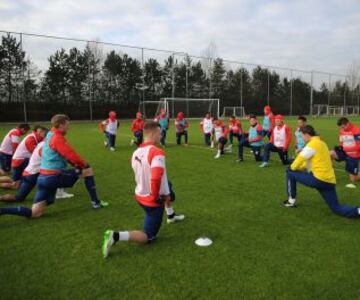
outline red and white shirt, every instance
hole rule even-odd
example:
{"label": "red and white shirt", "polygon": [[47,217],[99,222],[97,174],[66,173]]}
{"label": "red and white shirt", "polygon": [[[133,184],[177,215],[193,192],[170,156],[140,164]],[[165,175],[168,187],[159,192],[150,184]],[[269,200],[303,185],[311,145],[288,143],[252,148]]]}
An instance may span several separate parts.
{"label": "red and white shirt", "polygon": [[271,143],[278,148],[283,148],[281,149],[287,150],[289,147],[291,140],[291,131],[289,127],[287,125],[283,124],[284,125],[276,126],[274,127],[272,134],[270,138],[270,143]]}
{"label": "red and white shirt", "polygon": [[20,142],[20,138],[22,134],[21,130],[17,128],[16,128],[9,131],[3,140],[0,147],[0,152],[10,155],[13,155],[16,149]]}
{"label": "red and white shirt", "polygon": [[41,141],[39,137],[37,136],[35,132],[32,132],[32,133],[28,135],[21,141],[16,150],[13,156],[12,161],[12,167],[17,167],[22,164],[23,161],[31,157],[31,155],[39,142]]}
{"label": "red and white shirt", "polygon": [[228,129],[225,125],[224,122],[218,122],[220,123],[215,123],[214,126],[215,140],[218,141],[219,141],[219,139],[223,137],[223,138],[227,138],[228,133]]}
{"label": "red and white shirt", "polygon": [[135,176],[136,187],[135,190],[135,199],[142,205],[150,207],[157,207],[161,205],[158,202],[159,197],[165,195],[169,195],[170,193],[167,176],[165,162],[165,152],[161,149],[157,147],[152,143],[147,142],[143,144],[133,153],[131,163]]}
{"label": "red and white shirt", "polygon": [[38,143],[31,156],[29,162],[28,166],[25,169],[23,173],[23,176],[28,176],[38,174],[40,171],[41,160],[42,154],[42,150],[44,143],[44,141]]}
{"label": "red and white shirt", "polygon": [[230,121],[229,124],[229,130],[234,133],[239,134],[237,133],[242,134],[242,128],[240,120],[235,119],[234,121]]}
{"label": "red and white shirt", "polygon": [[340,139],[340,144],[343,148],[347,155],[353,158],[360,158],[360,128],[351,123],[347,126],[346,130],[345,128],[340,131],[339,141]]}
{"label": "red and white shirt", "polygon": [[100,123],[100,126],[101,130],[113,135],[115,135],[117,134],[117,130],[119,126],[117,119],[111,120],[113,119],[109,118]]}
{"label": "red and white shirt", "polygon": [[214,125],[213,124],[213,119],[211,118],[205,118],[200,122],[200,126],[201,128],[203,133],[206,134],[212,133]]}

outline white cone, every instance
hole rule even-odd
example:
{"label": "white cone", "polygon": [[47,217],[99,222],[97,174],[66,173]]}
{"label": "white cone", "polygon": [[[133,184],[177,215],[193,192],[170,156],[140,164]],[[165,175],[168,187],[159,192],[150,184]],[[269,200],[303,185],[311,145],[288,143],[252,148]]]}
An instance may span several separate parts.
{"label": "white cone", "polygon": [[206,247],[211,245],[212,244],[212,240],[206,237],[202,237],[198,238],[195,242],[195,244],[202,247]]}

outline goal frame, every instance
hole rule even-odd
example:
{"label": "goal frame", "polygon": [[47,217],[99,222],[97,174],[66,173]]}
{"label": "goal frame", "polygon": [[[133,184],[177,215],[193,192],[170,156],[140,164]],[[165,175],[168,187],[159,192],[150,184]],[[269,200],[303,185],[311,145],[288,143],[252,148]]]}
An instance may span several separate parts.
{"label": "goal frame", "polygon": [[[225,114],[226,110],[229,109],[233,111],[232,115],[236,115],[235,116],[240,118],[244,118],[246,117],[245,108],[244,106],[224,106],[223,108],[223,112],[221,117],[223,118],[226,117]],[[242,110],[243,114],[243,115],[238,116],[235,112],[236,112],[236,109],[238,109]]]}
{"label": "goal frame", "polygon": [[156,104],[158,105],[157,110],[159,110],[159,107],[162,103],[162,101],[164,105],[163,106],[168,113],[168,103],[160,99],[159,101],[142,101],[140,102],[138,107],[138,111],[142,113],[144,118],[153,119],[157,116],[147,116],[146,114],[145,105],[148,104]]}
{"label": "goal frame", "polygon": [[[170,107],[170,103],[176,104],[174,103],[177,101],[185,101],[194,102],[209,101],[214,101],[216,104],[216,117],[219,118],[220,114],[220,99],[216,98],[190,98],[170,97],[160,98],[160,102],[163,101],[167,104],[166,105],[168,117],[173,118],[175,118],[174,111],[174,106],[172,106],[172,111],[171,109],[172,115],[172,116],[169,115],[170,111],[169,109]],[[202,117],[199,117],[191,118],[187,117],[187,119],[198,119]],[[205,111],[204,114],[206,113]]]}

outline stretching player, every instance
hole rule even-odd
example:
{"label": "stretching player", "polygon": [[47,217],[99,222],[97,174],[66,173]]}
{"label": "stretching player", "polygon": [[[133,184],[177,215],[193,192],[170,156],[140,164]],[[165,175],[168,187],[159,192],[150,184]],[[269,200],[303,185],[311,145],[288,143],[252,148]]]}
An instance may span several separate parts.
{"label": "stretching player", "polygon": [[108,147],[110,151],[115,151],[115,146],[117,131],[119,127],[119,123],[116,117],[116,112],[110,110],[109,114],[109,118],[105,120],[99,124],[100,129],[105,135],[106,140],[104,142],[105,147]]}
{"label": "stretching player", "polygon": [[263,131],[263,135],[268,137],[269,138],[270,138],[272,131],[273,127],[274,129],[275,123],[274,115],[273,113],[270,106],[265,106],[264,109],[264,116],[262,125]]}
{"label": "stretching player", "polygon": [[[79,178],[84,178],[86,188],[90,196],[93,208],[97,209],[108,206],[108,203],[98,200],[93,172],[88,163],[81,158],[66,141],[65,136],[69,128],[69,118],[65,115],[56,115],[51,119],[52,129],[46,136],[42,151],[42,156],[40,168],[40,174],[37,180],[37,192],[33,200],[32,208],[24,207],[18,207],[0,208],[0,216],[6,214],[17,215],[30,218],[39,218],[45,213],[46,206],[54,203],[57,188],[71,187],[77,182]],[[76,169],[67,169],[67,162],[73,165]]]}
{"label": "stretching player", "polygon": [[132,167],[134,171],[136,184],[135,193],[135,198],[144,211],[145,214],[143,231],[138,230],[132,231],[117,231],[107,230],[104,235],[102,250],[104,258],[108,257],[111,246],[120,241],[133,242],[140,244],[144,244],[149,243],[155,240],[162,224],[163,214],[165,208],[167,215],[167,222],[170,223],[183,220],[185,215],[176,215],[171,203],[175,196],[171,192],[171,187],[168,182],[165,164],[165,152],[154,145],[160,142],[161,134],[158,123],[153,121],[146,121],[144,127],[144,143],[133,153],[132,160]]}
{"label": "stretching player", "polygon": [[30,129],[30,127],[28,124],[24,123],[17,126],[17,128],[12,129],[7,133],[2,142],[0,146],[0,175],[5,175],[10,172],[11,168],[11,165],[12,157],[18,145],[19,145],[21,136],[25,135]]}
{"label": "stretching player", "polygon": [[168,118],[166,110],[163,107],[160,111],[160,114],[155,118],[155,122],[157,122],[160,126],[161,134],[161,138],[160,143],[162,147],[166,147],[166,138],[167,132],[170,126],[170,119]]}
{"label": "stretching player", "polygon": [[263,162],[260,166],[261,168],[268,167],[269,163],[270,155],[271,152],[277,152],[281,160],[284,165],[289,165],[288,154],[288,150],[290,145],[291,139],[291,131],[289,127],[284,123],[282,115],[276,115],[275,120],[275,126],[270,137],[270,142],[265,145],[264,152]]}
{"label": "stretching player", "polygon": [[135,143],[138,147],[141,143],[142,145],[143,137],[143,132],[144,120],[143,120],[141,112],[137,112],[136,115],[136,119],[134,119],[132,123],[131,130],[133,133],[136,140],[132,139],[131,144],[132,145]]}
{"label": "stretching player", "polygon": [[180,145],[181,143],[181,137],[184,136],[185,142],[185,146],[189,145],[188,144],[188,132],[187,130],[189,126],[189,124],[185,118],[184,119],[184,114],[183,112],[179,112],[177,115],[177,117],[175,120],[175,124],[176,136],[177,144]]}
{"label": "stretching player", "polygon": [[213,118],[211,116],[210,112],[207,112],[204,119],[200,122],[200,129],[204,136],[205,144],[208,146],[214,147],[212,139],[212,133],[214,126],[213,122]]}
{"label": "stretching player", "polygon": [[213,119],[214,125],[214,130],[215,140],[218,146],[218,150],[216,156],[213,158],[217,159],[221,157],[221,155],[224,155],[225,153],[224,149],[227,142],[228,129],[222,120],[220,120],[216,118]]}
{"label": "stretching player", "polygon": [[[37,180],[40,170],[41,159],[42,153],[42,148],[45,141],[41,141],[36,147],[33,152],[30,158],[29,162],[22,175],[21,180],[20,188],[17,190],[16,194],[7,194],[0,196],[0,201],[5,202],[21,202],[25,200],[28,195],[36,185]],[[58,189],[56,195],[56,199],[60,199],[73,197],[75,195],[66,193],[63,189]]]}
{"label": "stretching player", "polygon": [[263,130],[260,124],[259,124],[255,115],[250,115],[249,117],[250,127],[247,134],[246,133],[245,138],[242,138],[240,143],[239,144],[238,158],[237,161],[242,163],[243,159],[243,147],[247,147],[251,148],[254,155],[255,160],[258,161],[262,161],[262,159],[261,150],[264,145],[263,136]]}
{"label": "stretching player", "polygon": [[24,170],[28,164],[31,155],[39,142],[40,142],[44,139],[47,132],[47,128],[40,126],[35,126],[32,132],[23,139],[19,144],[13,156],[11,165],[12,169],[12,178],[5,176],[0,178],[0,187],[10,189],[18,189],[20,185],[22,174]]}
{"label": "stretching player", "polygon": [[237,116],[231,116],[229,123],[229,138],[230,144],[227,149],[230,153],[232,150],[233,141],[234,137],[238,140],[239,144],[240,143],[242,138],[242,126],[240,120],[235,117]]}
{"label": "stretching player", "polygon": [[355,182],[360,179],[358,167],[360,158],[360,128],[351,123],[347,118],[343,117],[338,120],[337,124],[341,129],[339,134],[340,146],[336,147],[335,146],[335,150],[331,151],[331,158],[337,161],[345,161],[345,170],[349,173],[349,177],[350,183],[345,186],[348,188],[356,188]]}
{"label": "stretching player", "polygon": [[305,142],[302,137],[301,130],[303,128],[306,126],[307,119],[303,116],[299,116],[297,121],[298,125],[298,127],[296,131],[295,132],[295,153],[296,155],[302,151],[302,150],[305,146]]}
{"label": "stretching player", "polygon": [[287,188],[288,200],[284,201],[284,206],[289,207],[296,207],[297,182],[309,187],[317,189],[328,206],[335,214],[350,218],[359,218],[360,208],[341,204],[338,201],[336,190],[336,179],[330,156],[329,150],[326,144],[317,136],[313,127],[307,124],[305,127],[301,129],[304,141],[307,143],[304,149],[299,154],[286,172],[287,180]]}

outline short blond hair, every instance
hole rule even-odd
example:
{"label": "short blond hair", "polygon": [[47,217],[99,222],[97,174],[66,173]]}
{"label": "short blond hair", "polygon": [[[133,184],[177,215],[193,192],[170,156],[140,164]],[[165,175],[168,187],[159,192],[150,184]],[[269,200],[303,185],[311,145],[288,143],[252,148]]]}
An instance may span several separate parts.
{"label": "short blond hair", "polygon": [[68,121],[70,121],[70,119],[67,115],[63,114],[56,114],[58,115],[54,115],[51,119],[51,123],[53,127],[57,128],[61,125],[67,122]]}

